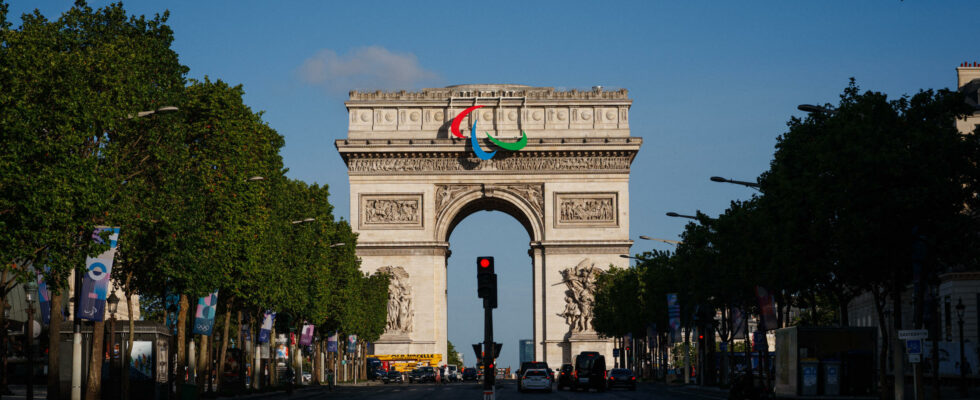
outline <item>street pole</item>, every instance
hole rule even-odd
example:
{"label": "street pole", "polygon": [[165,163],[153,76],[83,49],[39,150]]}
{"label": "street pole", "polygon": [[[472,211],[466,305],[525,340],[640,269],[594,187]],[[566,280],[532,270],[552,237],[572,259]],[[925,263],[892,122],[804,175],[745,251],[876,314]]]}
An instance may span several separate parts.
{"label": "street pole", "polygon": [[493,335],[493,329],[492,308],[489,299],[484,298],[484,312],[485,310],[484,320],[485,324],[484,337],[484,392],[483,400],[494,400],[494,386],[495,374],[493,370],[494,351],[495,349]]}
{"label": "street pole", "polygon": [[964,349],[964,333],[963,329],[964,325],[964,321],[965,307],[962,302],[962,298],[960,298],[956,307],[956,312],[958,317],[959,349],[960,363],[959,361],[960,371],[960,396],[966,398],[968,395],[968,388],[966,378],[966,361]]}
{"label": "street pole", "polygon": [[74,281],[74,302],[72,311],[73,325],[72,358],[71,396],[71,400],[81,400],[82,360],[82,344],[81,321],[77,312],[81,302],[82,276],[77,269],[74,273],[75,277]]}
{"label": "street pole", "polygon": [[8,334],[7,334],[9,323],[10,305],[6,298],[4,298],[3,309],[3,319],[0,323],[0,357],[2,357],[2,365],[0,365],[0,396],[5,395],[13,395],[8,386],[7,374],[7,348]]}
{"label": "street pole", "polygon": [[[28,293],[28,306],[27,311],[28,317],[26,322],[27,326],[26,331],[26,336],[27,344],[26,348],[28,355],[27,388],[27,400],[33,400],[34,398],[33,382],[34,368],[33,329],[33,317],[34,313],[31,295]],[[960,323],[962,333],[962,322],[961,325]]]}

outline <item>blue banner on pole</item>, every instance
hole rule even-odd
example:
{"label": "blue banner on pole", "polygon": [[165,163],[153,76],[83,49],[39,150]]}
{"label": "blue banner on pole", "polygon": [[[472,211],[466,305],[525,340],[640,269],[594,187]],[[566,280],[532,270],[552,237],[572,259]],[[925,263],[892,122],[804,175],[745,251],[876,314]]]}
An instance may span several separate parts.
{"label": "blue banner on pole", "polygon": [[210,295],[199,298],[195,316],[193,334],[199,334],[207,336],[210,336],[212,332],[214,324],[214,319],[216,311],[218,291],[216,291]]}
{"label": "blue banner on pole", "polygon": [[78,307],[77,314],[80,319],[92,321],[104,321],[105,303],[109,288],[109,281],[114,255],[116,251],[119,232],[119,227],[97,227],[91,239],[99,243],[104,243],[102,233],[108,231],[110,249],[94,258],[86,257],[86,272],[83,278],[81,297]]}
{"label": "blue banner on pole", "polygon": [[337,353],[338,351],[338,336],[337,332],[333,332],[328,338],[327,345],[327,352]]}
{"label": "blue banner on pole", "polygon": [[[44,280],[44,276],[41,271],[37,271],[38,297],[40,304],[41,315],[43,324],[47,325],[50,324],[50,319],[51,315],[50,304],[51,294]],[[50,269],[45,265],[44,271],[46,272]]]}
{"label": "blue banner on pole", "polygon": [[264,316],[257,340],[258,343],[265,343],[269,342],[275,316],[275,312],[267,311]]}
{"label": "blue banner on pole", "polygon": [[669,326],[671,337],[671,341],[675,342],[679,341],[681,324],[680,319],[680,307],[678,303],[678,297],[676,293],[667,293],[667,301],[669,321]]}

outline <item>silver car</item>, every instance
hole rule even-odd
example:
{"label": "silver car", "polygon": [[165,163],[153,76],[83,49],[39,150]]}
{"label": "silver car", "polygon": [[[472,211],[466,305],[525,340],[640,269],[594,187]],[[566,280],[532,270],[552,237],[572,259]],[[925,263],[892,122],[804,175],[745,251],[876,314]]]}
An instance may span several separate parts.
{"label": "silver car", "polygon": [[546,369],[527,369],[521,378],[521,391],[534,390],[545,390],[551,393],[552,389],[552,380],[550,375]]}

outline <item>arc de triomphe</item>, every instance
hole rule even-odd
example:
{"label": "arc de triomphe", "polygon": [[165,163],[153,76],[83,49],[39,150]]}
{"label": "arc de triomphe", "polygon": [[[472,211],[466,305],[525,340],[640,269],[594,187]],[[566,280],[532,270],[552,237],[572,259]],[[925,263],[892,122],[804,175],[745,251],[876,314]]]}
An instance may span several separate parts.
{"label": "arc de triomphe", "polygon": [[[375,354],[441,354],[446,361],[448,239],[455,226],[468,215],[479,210],[499,210],[516,218],[528,231],[533,269],[533,307],[535,358],[556,367],[585,350],[601,351],[611,361],[613,341],[597,336],[590,323],[595,276],[612,265],[626,267],[629,261],[618,256],[629,253],[629,168],[643,141],[630,135],[629,112],[631,103],[626,90],[557,91],[552,88],[517,85],[460,85],[412,92],[351,92],[346,105],[349,112],[348,137],[335,143],[349,170],[351,225],[359,235],[357,250],[364,272],[384,270],[392,274],[386,333],[374,345]],[[477,132],[483,151],[499,150],[493,158],[484,161],[475,155],[468,137],[474,118],[478,121]],[[515,142],[526,132],[527,146],[515,152],[498,148],[486,141],[487,133],[506,142]],[[449,131],[452,119],[473,105],[483,105],[463,118],[461,130],[467,139],[459,139]]]}

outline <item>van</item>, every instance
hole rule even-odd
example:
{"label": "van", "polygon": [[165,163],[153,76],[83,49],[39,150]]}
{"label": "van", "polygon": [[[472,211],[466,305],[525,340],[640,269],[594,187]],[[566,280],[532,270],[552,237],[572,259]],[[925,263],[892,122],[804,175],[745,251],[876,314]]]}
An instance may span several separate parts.
{"label": "van", "polygon": [[591,351],[587,351],[579,354],[575,359],[572,386],[573,390],[584,389],[588,391],[591,387],[601,392],[605,390],[606,372],[605,360],[603,356],[597,352]]}

